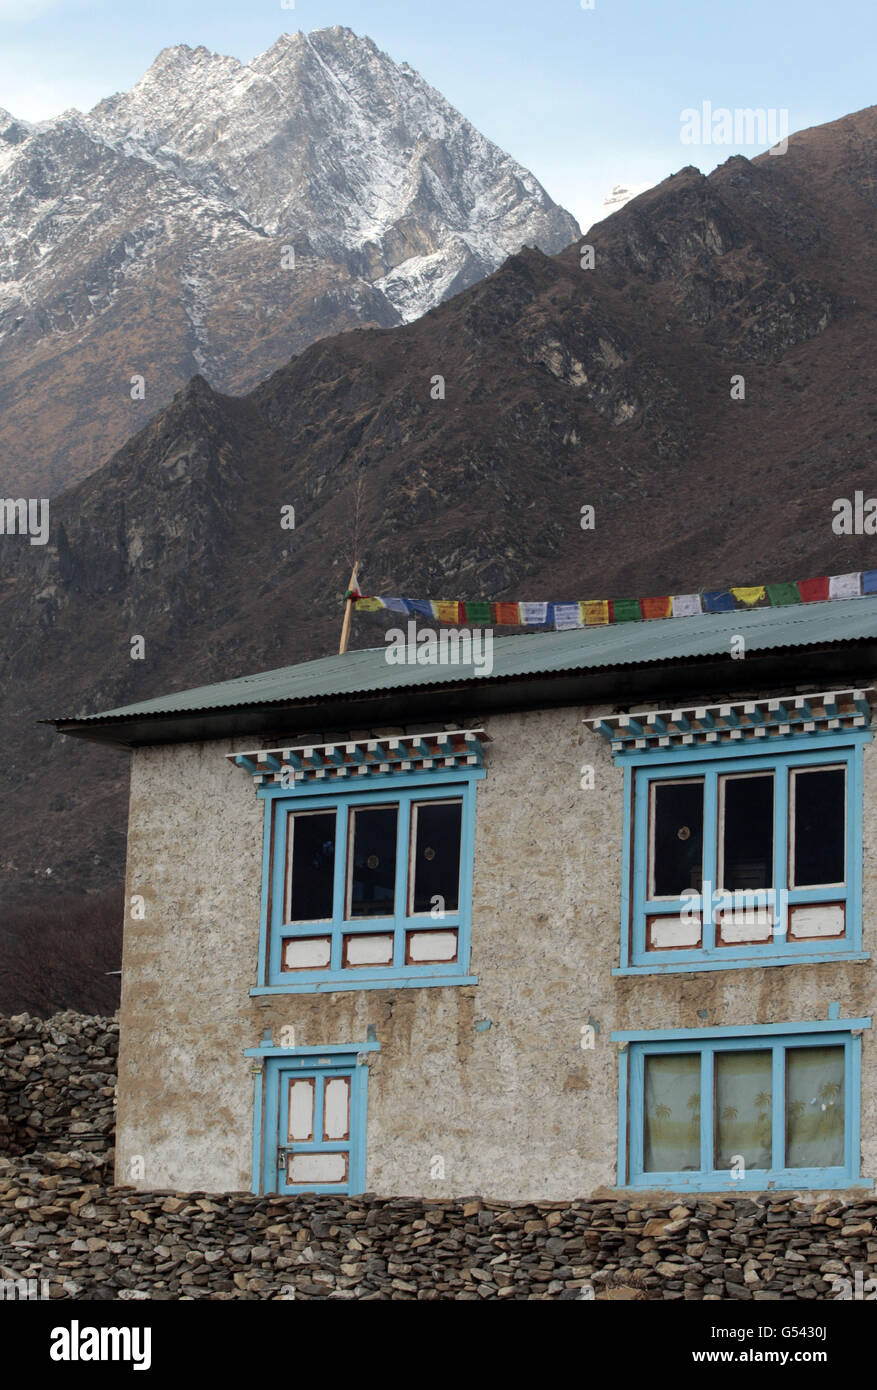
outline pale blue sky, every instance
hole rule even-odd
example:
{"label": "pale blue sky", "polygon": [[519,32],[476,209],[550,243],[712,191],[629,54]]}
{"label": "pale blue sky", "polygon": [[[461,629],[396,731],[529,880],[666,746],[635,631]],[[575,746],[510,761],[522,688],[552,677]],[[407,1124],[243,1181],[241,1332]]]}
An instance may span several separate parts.
{"label": "pale blue sky", "polygon": [[[581,0],[302,0],[249,0],[234,4],[215,0],[0,0],[0,106],[25,119],[43,119],[73,105],[82,109],[136,81],[162,47],[184,41],[250,60],[284,32],[342,24],[369,36],[397,61],[407,60],[488,136],[534,172],[552,196],[588,225],[610,186],[617,182],[652,183],[689,162],[707,171],[736,149],[689,146],[680,141],[680,113],[707,100],[715,107],[787,109],[791,130],[825,122],[877,101],[877,9],[873,0],[696,0],[594,0],[594,10],[581,9]],[[738,147],[751,156],[762,147]]]}

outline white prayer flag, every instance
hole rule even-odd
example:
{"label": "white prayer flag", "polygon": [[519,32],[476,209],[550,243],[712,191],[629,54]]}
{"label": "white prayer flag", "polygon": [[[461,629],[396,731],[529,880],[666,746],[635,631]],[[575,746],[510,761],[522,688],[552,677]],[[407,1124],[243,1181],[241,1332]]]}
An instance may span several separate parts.
{"label": "white prayer flag", "polygon": [[528,603],[520,602],[521,617],[524,625],[543,625],[546,621],[548,604],[545,602],[532,602]]}
{"label": "white prayer flag", "polygon": [[672,616],[677,617],[698,615],[702,613],[702,605],[699,593],[672,596]]}
{"label": "white prayer flag", "polygon": [[555,627],[558,630],[577,628],[582,626],[579,603],[561,603],[555,605],[554,613]]}
{"label": "white prayer flag", "polygon": [[830,599],[854,597],[859,596],[861,591],[861,575],[857,572],[829,577],[829,595]]}

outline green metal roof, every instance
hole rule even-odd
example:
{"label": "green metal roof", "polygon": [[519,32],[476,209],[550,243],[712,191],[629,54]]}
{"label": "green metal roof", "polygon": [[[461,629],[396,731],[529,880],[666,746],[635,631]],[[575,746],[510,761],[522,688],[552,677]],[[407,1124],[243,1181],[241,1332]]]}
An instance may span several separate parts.
{"label": "green metal roof", "polygon": [[308,704],[370,694],[397,692],[450,684],[481,686],[514,678],[542,677],[557,673],[596,671],[730,655],[732,636],[742,634],[748,654],[800,647],[812,647],[877,638],[877,595],[747,611],[625,623],[598,627],[493,638],[493,671],[488,675],[471,666],[389,665],[386,645],[359,650],[175,693],[92,715],[51,720],[69,733],[108,721],[131,721],[270,705]]}

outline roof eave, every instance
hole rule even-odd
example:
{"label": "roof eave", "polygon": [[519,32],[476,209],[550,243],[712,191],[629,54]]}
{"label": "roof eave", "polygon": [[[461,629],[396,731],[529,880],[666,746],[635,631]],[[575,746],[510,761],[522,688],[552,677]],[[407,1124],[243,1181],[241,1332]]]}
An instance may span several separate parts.
{"label": "roof eave", "polygon": [[253,735],[417,723],[432,717],[457,720],[484,714],[569,705],[681,699],[694,690],[706,695],[713,692],[746,693],[758,686],[781,684],[785,688],[812,681],[821,686],[828,676],[860,680],[877,661],[877,639],[869,637],[805,646],[791,645],[750,652],[744,660],[732,660],[728,653],[583,669],[579,667],[522,675],[498,675],[423,685],[304,698],[130,716],[46,720],[60,733],[122,748]]}

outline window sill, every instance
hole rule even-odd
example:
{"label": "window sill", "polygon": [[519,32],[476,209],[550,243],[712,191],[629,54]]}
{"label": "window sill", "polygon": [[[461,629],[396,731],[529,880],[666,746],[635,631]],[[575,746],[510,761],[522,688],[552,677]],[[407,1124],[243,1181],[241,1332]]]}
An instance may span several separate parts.
{"label": "window sill", "polygon": [[300,994],[327,994],[349,990],[376,989],[392,990],[402,988],[431,987],[458,987],[478,984],[478,977],[466,975],[424,976],[415,974],[387,977],[364,974],[351,978],[295,983],[272,986],[259,986],[251,988],[249,992],[250,996]]}
{"label": "window sill", "polygon": [[870,952],[858,950],[813,952],[728,959],[711,959],[700,962],[669,962],[612,968],[613,976],[641,976],[669,974],[691,974],[709,971],[832,963],[864,962],[870,959]]}
{"label": "window sill", "polygon": [[874,1181],[857,1176],[810,1173],[805,1180],[789,1175],[763,1172],[750,1178],[720,1182],[716,1174],[680,1174],[677,1179],[668,1179],[667,1175],[646,1175],[635,1179],[615,1190],[623,1193],[635,1191],[666,1192],[695,1191],[725,1196],[735,1192],[763,1192],[768,1193],[831,1190],[854,1190],[869,1194],[874,1188]]}

